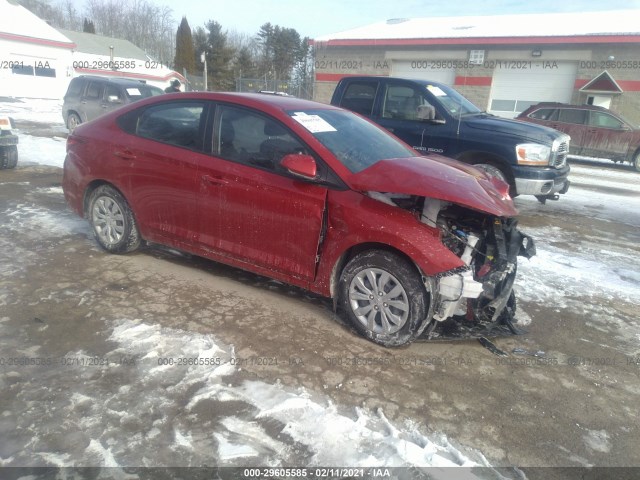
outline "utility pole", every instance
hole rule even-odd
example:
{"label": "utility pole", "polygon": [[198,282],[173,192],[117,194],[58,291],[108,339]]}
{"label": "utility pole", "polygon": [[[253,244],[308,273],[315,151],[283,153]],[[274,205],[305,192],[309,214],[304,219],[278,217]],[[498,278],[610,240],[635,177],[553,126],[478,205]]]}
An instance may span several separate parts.
{"label": "utility pole", "polygon": [[204,80],[204,91],[208,91],[207,78],[207,65],[205,52],[201,52],[201,61],[203,62],[204,66],[204,70],[203,74]]}

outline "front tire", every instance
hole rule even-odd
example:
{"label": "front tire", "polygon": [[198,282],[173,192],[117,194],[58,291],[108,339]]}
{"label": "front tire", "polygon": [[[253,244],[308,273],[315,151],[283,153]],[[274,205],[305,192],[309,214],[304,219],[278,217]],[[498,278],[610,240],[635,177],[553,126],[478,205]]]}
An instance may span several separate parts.
{"label": "front tire", "polygon": [[141,244],[141,239],[135,218],[125,198],[114,188],[109,185],[102,185],[94,190],[90,195],[88,216],[94,231],[96,239],[102,248],[112,253],[129,253],[139,248]]}
{"label": "front tire", "polygon": [[416,267],[406,259],[392,252],[381,250],[370,250],[359,254],[350,260],[342,272],[339,287],[341,306],[352,324],[360,334],[376,343],[388,347],[400,346],[411,342],[422,332],[428,311],[431,299]]}

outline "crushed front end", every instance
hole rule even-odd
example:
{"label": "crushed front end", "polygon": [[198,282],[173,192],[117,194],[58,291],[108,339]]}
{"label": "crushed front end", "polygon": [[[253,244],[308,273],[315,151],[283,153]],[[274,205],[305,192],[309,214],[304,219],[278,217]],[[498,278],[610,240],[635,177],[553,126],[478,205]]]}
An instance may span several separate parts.
{"label": "crushed front end", "polygon": [[443,244],[463,261],[464,266],[439,274],[436,279],[433,320],[428,331],[433,332],[438,323],[454,318],[461,324],[487,330],[501,324],[509,327],[513,333],[521,333],[514,324],[515,298],[513,287],[517,270],[517,256],[529,258],[536,254],[533,239],[517,230],[517,219],[494,216],[437,200],[425,198],[420,221],[440,229]]}

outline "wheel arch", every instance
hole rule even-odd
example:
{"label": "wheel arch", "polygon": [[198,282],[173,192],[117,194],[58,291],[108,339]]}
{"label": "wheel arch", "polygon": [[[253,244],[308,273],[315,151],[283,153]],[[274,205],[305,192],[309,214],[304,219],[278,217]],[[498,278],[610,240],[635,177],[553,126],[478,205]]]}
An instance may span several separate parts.
{"label": "wheel arch", "polygon": [[[83,215],[84,218],[88,218],[88,212],[90,199],[93,192],[100,186],[107,185],[118,191],[119,194],[126,200],[130,207],[131,204],[128,199],[121,189],[112,183],[102,179],[94,179],[89,183],[85,189],[82,203]],[[134,215],[135,218],[135,212],[131,211]]]}
{"label": "wheel arch", "polygon": [[382,250],[394,253],[402,257],[412,264],[421,277],[425,276],[423,272],[410,256],[401,250],[385,243],[373,242],[367,242],[354,245],[345,250],[338,258],[334,264],[331,274],[330,283],[330,295],[333,301],[334,309],[337,305],[338,299],[338,285],[342,272],[349,261],[360,253],[370,250]]}

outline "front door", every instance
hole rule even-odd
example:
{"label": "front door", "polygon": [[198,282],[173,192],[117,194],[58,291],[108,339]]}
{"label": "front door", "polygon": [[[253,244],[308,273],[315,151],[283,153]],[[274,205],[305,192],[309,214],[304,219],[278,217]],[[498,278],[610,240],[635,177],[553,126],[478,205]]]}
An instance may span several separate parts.
{"label": "front door", "polygon": [[311,281],[315,274],[316,258],[326,202],[327,190],[325,186],[295,178],[279,165],[283,156],[290,153],[311,153],[293,134],[277,121],[254,110],[220,104],[217,108],[214,137],[214,156],[203,160],[199,168],[200,186],[198,199],[199,241],[203,247],[245,263]]}

